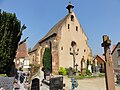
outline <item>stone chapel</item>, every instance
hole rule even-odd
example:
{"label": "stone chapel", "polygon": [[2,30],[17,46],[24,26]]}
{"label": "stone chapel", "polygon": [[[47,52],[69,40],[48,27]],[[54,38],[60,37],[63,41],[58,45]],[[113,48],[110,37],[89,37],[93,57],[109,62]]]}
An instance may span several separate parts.
{"label": "stone chapel", "polygon": [[[75,67],[77,65],[78,70],[81,70],[81,61],[84,57],[85,63],[87,60],[91,60],[92,58],[92,51],[88,44],[88,38],[84,31],[75,14],[73,11],[74,5],[73,7],[72,3],[68,3],[70,4],[66,7],[68,9],[68,13],[65,17],[52,27],[48,33],[41,39],[39,40],[33,48],[31,52],[29,52],[30,59],[30,63],[40,64],[41,67],[43,65],[42,62],[44,51],[46,47],[50,47],[50,48],[52,55],[52,73],[58,73],[59,68],[62,67],[67,68],[71,67]],[[84,65],[84,67],[86,67],[86,63]]]}

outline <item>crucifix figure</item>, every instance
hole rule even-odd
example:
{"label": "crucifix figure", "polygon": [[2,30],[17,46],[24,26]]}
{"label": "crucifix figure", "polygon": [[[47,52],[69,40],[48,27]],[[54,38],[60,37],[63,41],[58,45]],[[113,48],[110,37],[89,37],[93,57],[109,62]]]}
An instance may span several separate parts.
{"label": "crucifix figure", "polygon": [[103,43],[101,44],[103,48],[104,47],[105,63],[104,62],[105,68],[105,74],[106,86],[106,90],[115,90],[114,78],[113,69],[112,62],[110,49],[111,41],[107,35],[104,35],[103,38]]}
{"label": "crucifix figure", "polygon": [[75,66],[77,72],[77,70],[78,64],[76,62]]}
{"label": "crucifix figure", "polygon": [[77,55],[79,54],[75,51],[76,47],[76,44],[73,40],[71,44],[73,50],[74,51],[69,53],[72,55],[73,55],[73,67],[75,68],[76,55]]}

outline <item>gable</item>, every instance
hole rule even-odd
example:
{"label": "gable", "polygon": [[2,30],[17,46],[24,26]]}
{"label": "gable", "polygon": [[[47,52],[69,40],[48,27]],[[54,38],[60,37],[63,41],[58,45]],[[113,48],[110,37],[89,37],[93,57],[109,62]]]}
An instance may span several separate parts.
{"label": "gable", "polygon": [[119,43],[115,46],[114,47],[111,54],[113,54],[116,49],[119,48],[120,48],[120,42],[117,42]]}
{"label": "gable", "polygon": [[93,61],[97,60],[97,61],[99,64],[104,62],[105,61],[105,57],[100,55],[96,55]]}
{"label": "gable", "polygon": [[26,42],[23,43],[18,47],[16,55],[16,58],[21,58],[28,57],[28,52]]}
{"label": "gable", "polygon": [[[73,27],[74,31],[78,31],[82,32],[83,37],[87,40],[88,40],[88,38],[85,32],[84,31],[82,26],[75,13],[73,12],[69,14],[68,21],[71,21],[67,23],[74,24],[75,25],[74,29]],[[74,20],[72,22],[72,17],[74,17]]]}
{"label": "gable", "polygon": [[88,38],[84,31],[83,30],[83,29],[76,16],[74,12],[70,12],[72,13],[68,13],[65,17],[52,27],[49,31],[43,38],[39,40],[33,48],[32,51],[37,49],[39,46],[39,44],[47,40],[48,38],[49,40],[49,36],[51,39],[52,36],[57,35],[58,35],[58,34],[61,30],[62,26],[66,24],[67,20],[70,20],[74,22],[74,18],[76,21],[77,23],[78,21],[78,26],[76,26],[76,29],[79,28],[77,29],[82,28],[80,29],[82,32],[82,37],[86,38],[84,39],[87,40],[88,40]]}

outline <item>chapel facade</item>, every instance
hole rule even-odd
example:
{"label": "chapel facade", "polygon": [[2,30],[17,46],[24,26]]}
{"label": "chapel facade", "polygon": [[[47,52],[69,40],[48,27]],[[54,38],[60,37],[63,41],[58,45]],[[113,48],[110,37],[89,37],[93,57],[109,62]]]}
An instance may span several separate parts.
{"label": "chapel facade", "polygon": [[[88,38],[84,31],[75,14],[73,11],[74,5],[73,7],[72,3],[68,3],[70,4],[66,7],[68,9],[68,13],[65,17],[52,27],[48,33],[41,39],[39,40],[33,48],[31,52],[29,52],[30,59],[30,63],[40,64],[41,67],[43,65],[42,61],[45,48],[48,47],[50,48],[52,56],[52,73],[58,73],[59,68],[62,67],[67,68],[71,67],[75,67],[75,65],[78,65],[78,70],[81,70],[81,61],[84,56],[85,61],[90,60],[91,62],[92,58],[92,51],[88,44]],[[86,64],[83,66],[86,67]]]}

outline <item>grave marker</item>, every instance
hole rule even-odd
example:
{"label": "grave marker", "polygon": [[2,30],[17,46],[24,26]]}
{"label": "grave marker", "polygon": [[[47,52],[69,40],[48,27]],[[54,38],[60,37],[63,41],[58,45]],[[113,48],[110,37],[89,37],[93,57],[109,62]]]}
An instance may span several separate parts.
{"label": "grave marker", "polygon": [[110,49],[111,41],[107,35],[104,35],[103,38],[103,43],[101,44],[103,48],[104,47],[105,63],[104,62],[105,68],[105,74],[106,86],[106,90],[115,90],[114,78],[113,69],[112,62]]}

